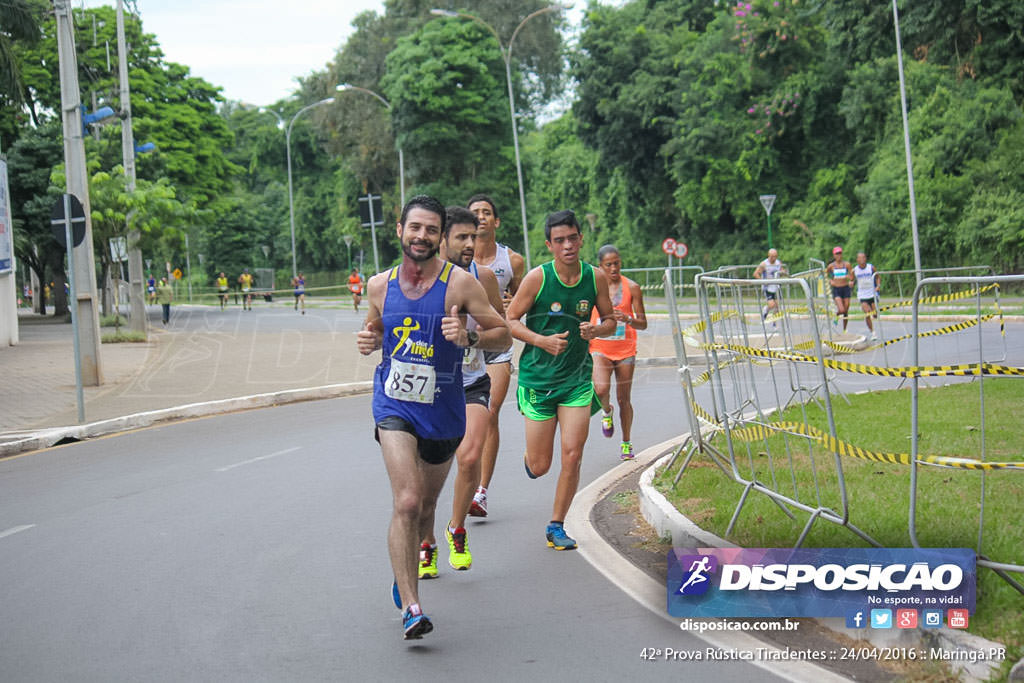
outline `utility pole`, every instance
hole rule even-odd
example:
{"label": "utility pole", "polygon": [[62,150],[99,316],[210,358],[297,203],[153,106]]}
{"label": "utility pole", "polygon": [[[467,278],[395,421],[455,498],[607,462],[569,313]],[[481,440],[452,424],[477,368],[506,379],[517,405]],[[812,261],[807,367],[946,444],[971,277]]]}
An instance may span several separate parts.
{"label": "utility pole", "polygon": [[81,363],[83,384],[87,386],[99,386],[103,380],[101,362],[97,291],[90,213],[90,206],[83,134],[82,114],[75,47],[71,0],[54,0],[60,75],[64,154],[67,192],[78,197],[85,209],[85,238],[79,246],[74,248],[74,264],[77,293],[70,305],[76,307],[78,323],[78,341]]}
{"label": "utility pole", "polygon": [[[119,62],[120,93],[123,163],[126,179],[126,189],[129,194],[135,191],[135,152],[132,127],[130,93],[128,77],[126,40],[125,35],[123,0],[117,0],[117,47]],[[146,335],[148,326],[145,307],[144,276],[141,251],[139,247],[140,231],[131,227],[133,213],[128,213],[127,220],[129,232],[127,241],[128,255],[130,318],[131,329]]]}

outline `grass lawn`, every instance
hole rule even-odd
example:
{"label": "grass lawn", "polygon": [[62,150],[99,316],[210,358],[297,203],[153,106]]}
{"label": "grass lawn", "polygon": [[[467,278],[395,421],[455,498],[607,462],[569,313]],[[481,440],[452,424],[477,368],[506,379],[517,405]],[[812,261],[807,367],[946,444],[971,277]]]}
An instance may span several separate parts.
{"label": "grass lawn", "polygon": [[[760,481],[813,506],[818,498],[814,483],[816,477],[823,505],[842,511],[834,456],[800,437],[779,435],[749,444],[734,442],[738,470],[749,480],[752,470]],[[923,547],[978,547],[983,475],[974,471],[922,466],[918,476],[917,537]],[[849,501],[850,521],[887,547],[909,547],[908,514],[910,467],[844,457],[842,464]],[[982,439],[979,382],[966,383],[920,391],[920,454],[980,458]],[[834,397],[832,404],[839,438],[871,451],[906,453],[910,450],[910,391],[906,389],[849,396],[852,406]],[[657,474],[654,485],[699,526],[723,536],[743,489],[703,456],[696,455],[674,490],[672,483],[678,468]],[[985,508],[981,553],[996,561],[1024,565],[1024,470],[991,471],[984,475]],[[1008,659],[1015,661],[1024,655],[1024,597],[988,569],[978,568],[978,605],[969,631],[1008,644]],[[1024,379],[985,377],[986,461],[1024,461],[1024,425],[1021,420],[1024,399]],[[786,547],[794,545],[809,515],[795,510],[796,520],[790,520],[767,496],[751,493],[729,540],[745,547]],[[864,546],[868,544],[846,528],[819,519],[803,544],[807,547]],[[809,424],[827,431],[825,413],[811,403],[805,407]],[[802,407],[796,406],[783,413],[780,420],[802,421]],[[723,452],[728,447],[720,434],[712,442]]]}

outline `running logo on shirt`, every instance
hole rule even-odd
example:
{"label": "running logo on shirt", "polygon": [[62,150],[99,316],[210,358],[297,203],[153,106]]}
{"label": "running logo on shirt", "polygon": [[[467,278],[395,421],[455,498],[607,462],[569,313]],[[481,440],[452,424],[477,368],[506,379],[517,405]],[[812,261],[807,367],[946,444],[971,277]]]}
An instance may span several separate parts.
{"label": "running logo on shirt", "polygon": [[576,312],[578,317],[583,317],[587,315],[590,311],[591,304],[590,304],[589,300],[583,299],[579,300],[576,306]]}
{"label": "running logo on shirt", "polygon": [[421,327],[419,322],[415,321],[410,317],[405,317],[402,325],[393,328],[392,334],[398,338],[398,343],[396,344],[392,353],[392,357],[396,356],[399,352],[409,356],[417,356],[424,359],[428,359],[434,357],[434,346],[421,341],[413,341],[409,338],[412,332],[418,331]]}

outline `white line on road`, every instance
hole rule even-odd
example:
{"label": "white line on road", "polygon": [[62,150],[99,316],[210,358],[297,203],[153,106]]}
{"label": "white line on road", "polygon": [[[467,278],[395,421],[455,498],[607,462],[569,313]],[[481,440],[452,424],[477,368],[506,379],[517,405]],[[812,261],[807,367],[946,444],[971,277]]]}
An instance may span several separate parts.
{"label": "white line on road", "polygon": [[0,532],[0,539],[25,531],[32,528],[36,526],[35,524],[31,524],[27,525],[23,525],[10,528],[4,531]]}
{"label": "white line on road", "polygon": [[300,450],[300,447],[296,446],[269,454],[260,456],[236,463],[224,467],[218,468],[214,471],[223,472],[242,466],[265,460]]}

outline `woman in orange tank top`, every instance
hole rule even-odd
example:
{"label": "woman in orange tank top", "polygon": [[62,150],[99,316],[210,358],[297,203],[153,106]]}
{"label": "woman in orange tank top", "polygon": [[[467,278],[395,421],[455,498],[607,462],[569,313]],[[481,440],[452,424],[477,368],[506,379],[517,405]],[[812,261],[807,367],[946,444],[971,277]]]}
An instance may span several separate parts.
{"label": "woman in orange tank top", "polygon": [[[631,460],[634,456],[633,447],[630,440],[633,415],[631,400],[631,389],[637,349],[637,330],[646,329],[647,325],[642,293],[638,284],[621,275],[621,255],[614,245],[604,245],[598,252],[599,265],[609,280],[609,294],[612,300],[615,318],[617,322],[615,333],[609,337],[593,339],[589,344],[593,360],[593,382],[603,410],[601,422],[603,435],[610,439],[614,433],[613,410],[610,401],[611,376],[614,372],[616,383],[616,393],[622,437],[619,456],[623,460]],[[595,309],[592,321],[597,322],[597,313]]]}

